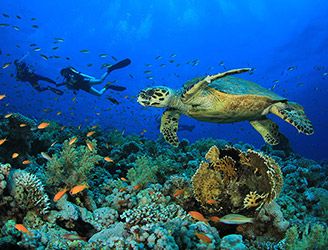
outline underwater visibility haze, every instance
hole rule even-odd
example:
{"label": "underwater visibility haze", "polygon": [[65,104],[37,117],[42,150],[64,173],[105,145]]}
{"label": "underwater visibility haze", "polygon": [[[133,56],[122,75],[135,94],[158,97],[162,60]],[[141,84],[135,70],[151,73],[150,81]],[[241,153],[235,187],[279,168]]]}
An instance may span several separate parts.
{"label": "underwater visibility haze", "polygon": [[0,218],[0,249],[328,249],[328,181],[327,177],[328,119],[328,3],[323,0],[305,1],[218,0],[198,1],[149,0],[41,1],[5,0],[0,3]]}

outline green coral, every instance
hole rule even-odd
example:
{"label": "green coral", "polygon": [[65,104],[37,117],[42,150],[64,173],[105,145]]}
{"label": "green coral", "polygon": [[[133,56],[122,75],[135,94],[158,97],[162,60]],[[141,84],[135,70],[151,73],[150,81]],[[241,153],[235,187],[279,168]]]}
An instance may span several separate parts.
{"label": "green coral", "polygon": [[130,180],[133,185],[142,184],[140,185],[145,185],[149,183],[164,183],[166,176],[170,175],[175,174],[179,171],[180,167],[181,167],[179,163],[171,159],[164,155],[161,155],[156,157],[152,157],[145,155],[138,157],[135,162],[135,167],[130,169],[127,174],[127,178]]}
{"label": "green coral", "polygon": [[156,183],[157,179],[156,175],[159,169],[159,166],[155,163],[153,158],[145,155],[138,157],[135,162],[136,166],[133,168],[129,169],[129,170],[127,174],[127,178],[131,181],[132,185],[136,185],[138,184],[145,185],[149,183]]}
{"label": "green coral", "polygon": [[311,226],[307,224],[305,229],[301,235],[299,234],[297,226],[294,226],[289,229],[286,233],[286,250],[311,249],[323,250],[327,249],[328,243],[328,232],[327,227],[324,226],[320,224],[315,224]]}
{"label": "green coral", "polygon": [[93,150],[91,150],[85,145],[76,146],[76,144],[69,145],[68,139],[63,144],[62,152],[54,155],[51,160],[47,163],[46,172],[47,180],[46,178],[47,185],[54,187],[65,187],[70,188],[74,186],[79,184],[86,183],[89,175],[91,171],[102,157],[97,155],[96,144],[96,140],[88,141],[92,146]]}

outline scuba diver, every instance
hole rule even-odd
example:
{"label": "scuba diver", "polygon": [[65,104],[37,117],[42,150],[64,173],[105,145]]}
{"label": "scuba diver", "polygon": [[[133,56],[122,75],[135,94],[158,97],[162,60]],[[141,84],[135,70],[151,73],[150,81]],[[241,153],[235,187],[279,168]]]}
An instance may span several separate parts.
{"label": "scuba diver", "polygon": [[107,83],[101,90],[98,90],[93,87],[95,85],[101,84],[112,71],[128,66],[131,62],[131,60],[127,58],[107,68],[107,72],[104,73],[100,79],[84,74],[78,71],[72,67],[68,67],[61,70],[60,73],[66,80],[62,83],[55,86],[62,86],[66,85],[67,88],[72,89],[75,95],[77,90],[83,90],[91,94],[96,96],[100,96],[104,94],[106,90],[110,89],[118,91],[122,91],[126,89],[125,87],[116,85],[112,85],[111,83]]}
{"label": "scuba diver", "polygon": [[33,71],[26,63],[21,60],[15,60],[14,63],[16,67],[16,80],[24,82],[29,82],[33,88],[39,92],[43,92],[44,91],[49,90],[58,95],[62,95],[63,91],[60,90],[52,87],[51,86],[43,87],[40,85],[39,81],[45,81],[56,85],[55,81],[47,77],[42,76],[33,72]]}

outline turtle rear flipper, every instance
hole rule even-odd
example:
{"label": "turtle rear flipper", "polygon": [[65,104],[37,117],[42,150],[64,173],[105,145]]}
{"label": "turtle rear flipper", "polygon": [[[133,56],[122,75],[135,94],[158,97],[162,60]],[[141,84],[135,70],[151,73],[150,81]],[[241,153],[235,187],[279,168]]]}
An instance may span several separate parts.
{"label": "turtle rear flipper", "polygon": [[165,140],[172,145],[176,147],[179,145],[179,142],[177,134],[178,128],[178,122],[180,117],[180,113],[178,111],[174,110],[166,110],[163,114],[161,120],[160,132],[163,134]]}
{"label": "turtle rear flipper", "polygon": [[302,106],[296,103],[292,102],[289,102],[285,103],[277,103],[271,106],[270,112],[278,116],[295,127],[298,131],[307,135],[310,135],[314,133],[313,125],[312,124],[305,114],[304,110]]}
{"label": "turtle rear flipper", "polygon": [[265,141],[267,143],[271,145],[275,145],[279,144],[280,140],[279,138],[280,132],[279,134],[279,129],[278,125],[269,119],[268,120],[265,116],[263,119],[259,120],[250,121],[250,123],[254,128],[256,130],[259,132]]}
{"label": "turtle rear flipper", "polygon": [[215,75],[207,76],[195,84],[192,85],[185,89],[186,90],[182,93],[181,100],[184,104],[185,103],[191,99],[191,97],[193,97],[195,93],[197,93],[199,90],[204,88],[213,81],[218,80],[216,79],[222,78],[226,76],[231,75],[238,74],[250,71],[253,69],[249,68],[241,68],[239,69],[235,69],[231,70],[221,73]]}

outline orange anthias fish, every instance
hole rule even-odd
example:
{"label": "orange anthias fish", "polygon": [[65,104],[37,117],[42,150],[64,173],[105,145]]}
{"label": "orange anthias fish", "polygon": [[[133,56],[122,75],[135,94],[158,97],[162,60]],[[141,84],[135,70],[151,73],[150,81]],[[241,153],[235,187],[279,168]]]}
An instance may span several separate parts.
{"label": "orange anthias fish", "polygon": [[75,143],[78,138],[77,137],[73,137],[69,142],[68,144],[71,145]]}
{"label": "orange anthias fish", "polygon": [[40,129],[44,129],[46,128],[51,124],[47,122],[43,122],[39,124],[37,128]]}
{"label": "orange anthias fish", "polygon": [[108,157],[104,157],[104,160],[107,162],[114,162],[111,158],[107,156]]}
{"label": "orange anthias fish", "polygon": [[86,144],[89,150],[92,151],[93,151],[93,146],[91,142],[87,141]]}
{"label": "orange anthias fish", "polygon": [[24,123],[23,123],[18,126],[22,127],[26,127],[28,125]]}
{"label": "orange anthias fish", "polygon": [[19,155],[19,154],[15,152],[15,153],[12,154],[12,159],[14,159],[18,157]]}
{"label": "orange anthias fish", "polygon": [[7,114],[3,117],[8,118],[9,118],[14,114],[10,113],[8,114]]}
{"label": "orange anthias fish", "polygon": [[133,187],[134,190],[138,190],[141,189],[142,185],[140,184],[138,184],[134,186]]}
{"label": "orange anthias fish", "polygon": [[0,100],[2,100],[7,96],[4,94],[2,95],[0,95]]}
{"label": "orange anthias fish", "polygon": [[72,195],[74,195],[78,193],[83,191],[84,190],[88,188],[88,185],[86,184],[83,184],[75,186],[69,191],[71,192],[68,192]]}
{"label": "orange anthias fish", "polygon": [[204,242],[209,244],[210,243],[213,241],[205,234],[201,233],[195,233],[195,234],[198,238]]}
{"label": "orange anthias fish", "polygon": [[0,139],[0,146],[6,142],[7,140],[7,138],[3,138],[5,139]]}
{"label": "orange anthias fish", "polygon": [[212,205],[213,205],[217,203],[217,201],[213,199],[210,199],[206,201],[207,204]]}
{"label": "orange anthias fish", "polygon": [[54,202],[56,202],[62,198],[68,190],[69,189],[65,188],[63,189],[62,189],[56,193],[53,199]]}
{"label": "orange anthias fish", "polygon": [[21,163],[24,165],[27,165],[31,163],[29,160],[25,160]]}
{"label": "orange anthias fish", "polygon": [[87,133],[86,136],[89,137],[93,135],[94,133],[95,135],[95,131],[91,131]]}
{"label": "orange anthias fish", "polygon": [[173,195],[175,197],[177,197],[184,193],[185,190],[183,189],[178,189],[178,191],[177,189]]}
{"label": "orange anthias fish", "polygon": [[188,214],[192,216],[195,220],[204,221],[202,222],[207,222],[207,219],[200,213],[196,211],[189,211]]}
{"label": "orange anthias fish", "polygon": [[123,177],[119,178],[123,181],[127,182],[128,180],[125,178]]}
{"label": "orange anthias fish", "polygon": [[254,218],[250,218],[239,214],[229,214],[220,218],[220,222],[224,223],[225,224],[233,224],[238,225],[248,223],[252,223],[254,222]]}
{"label": "orange anthias fish", "polygon": [[29,235],[34,235],[22,224],[16,224],[15,227],[18,231],[25,233]]}
{"label": "orange anthias fish", "polygon": [[211,219],[209,220],[215,223],[219,222],[220,220],[221,219],[217,216],[212,216],[208,218]]}

